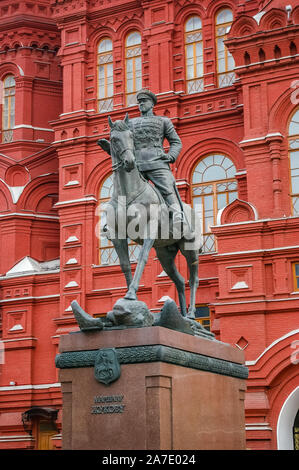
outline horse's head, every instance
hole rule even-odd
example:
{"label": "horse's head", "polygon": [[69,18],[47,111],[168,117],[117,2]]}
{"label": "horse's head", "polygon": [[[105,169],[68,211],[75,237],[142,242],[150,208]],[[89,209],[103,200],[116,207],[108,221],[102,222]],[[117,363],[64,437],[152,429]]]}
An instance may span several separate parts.
{"label": "horse's head", "polygon": [[109,115],[108,120],[110,128],[110,132],[111,154],[116,157],[118,161],[114,165],[118,167],[118,163],[123,165],[126,171],[130,172],[136,166],[135,163],[134,150],[133,135],[129,127],[129,118],[127,113],[124,120],[118,120],[113,122]]}

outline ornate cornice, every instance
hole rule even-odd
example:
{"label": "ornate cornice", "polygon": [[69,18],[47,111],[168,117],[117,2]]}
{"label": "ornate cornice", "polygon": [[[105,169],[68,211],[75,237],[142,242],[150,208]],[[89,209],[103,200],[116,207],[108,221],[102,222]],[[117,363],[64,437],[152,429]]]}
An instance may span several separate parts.
{"label": "ornate cornice", "polygon": [[[120,348],[116,348],[117,357],[120,364],[148,363],[153,362],[162,362],[214,373],[242,379],[247,379],[248,375],[248,370],[244,365],[224,360],[190,352],[162,345],[152,345],[148,346],[141,346]],[[80,351],[64,352],[56,356],[56,367],[62,369],[84,367],[93,367],[98,350],[88,350],[86,351]]]}

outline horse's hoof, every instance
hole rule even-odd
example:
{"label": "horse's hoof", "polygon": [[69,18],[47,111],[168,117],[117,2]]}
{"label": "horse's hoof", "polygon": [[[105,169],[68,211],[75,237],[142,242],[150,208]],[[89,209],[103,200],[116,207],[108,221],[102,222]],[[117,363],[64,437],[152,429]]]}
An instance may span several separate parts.
{"label": "horse's hoof", "polygon": [[188,312],[187,317],[188,318],[193,320],[194,318],[195,320],[195,316],[194,312]]}
{"label": "horse's hoof", "polygon": [[127,300],[137,300],[137,298],[136,293],[133,293],[129,291],[129,293],[128,291],[124,298]]}

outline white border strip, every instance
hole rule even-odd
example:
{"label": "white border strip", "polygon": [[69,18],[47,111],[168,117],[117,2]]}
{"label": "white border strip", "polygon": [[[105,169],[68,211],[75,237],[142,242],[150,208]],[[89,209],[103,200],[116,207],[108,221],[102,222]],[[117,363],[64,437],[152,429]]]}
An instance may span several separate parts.
{"label": "white border strip", "polygon": [[284,402],[280,411],[278,419],[276,428],[277,442],[277,446],[278,450],[294,450],[293,438],[293,434],[292,430],[294,422],[298,408],[299,398],[299,386],[297,386],[288,396]]}
{"label": "white border strip", "polygon": [[29,128],[30,129],[44,131],[51,132],[55,132],[54,130],[49,128],[44,128],[36,127],[29,125],[21,124],[19,125],[15,125],[13,129],[25,128]]}
{"label": "white border strip", "polygon": [[262,423],[245,423],[245,430],[248,431],[252,431],[256,430],[261,431],[267,430],[272,431],[272,429],[269,424],[270,423],[264,422],[260,422]]}
{"label": "white border strip", "polygon": [[85,202],[89,201],[93,201],[97,202],[97,199],[95,197],[91,196],[86,196],[88,197],[78,198],[78,199],[62,201],[58,202],[54,205],[55,207],[68,204],[75,203]]}
{"label": "white border strip", "polygon": [[0,442],[11,442],[28,441],[35,441],[35,440],[32,436],[24,435],[25,436],[19,435],[7,435],[5,436],[0,436]]}
{"label": "white border strip", "polygon": [[1,219],[2,218],[16,216],[27,217],[31,217],[45,219],[50,219],[59,220],[59,216],[54,216],[38,214],[28,213],[22,213],[12,212],[14,213],[0,214]]}
{"label": "white border strip", "polygon": [[[273,248],[263,249],[252,250],[233,252],[221,253],[217,253],[216,256],[228,256],[233,255],[246,254],[263,253],[281,251],[291,249],[299,249],[299,245],[294,245],[296,246],[286,246]],[[233,225],[231,224],[226,224],[229,225]]]}
{"label": "white border strip", "polygon": [[[53,298],[59,298],[61,294],[52,294],[54,295],[39,296],[35,296],[19,297],[7,299],[0,300],[0,303],[5,303],[14,301],[25,300],[35,300]],[[21,275],[6,277],[0,277],[0,281],[1,280],[11,279],[13,277],[22,277],[32,275],[40,274],[55,273],[59,273],[59,269],[58,271],[54,271],[48,272],[46,271],[42,273],[36,273],[32,272],[31,274]]]}
{"label": "white border strip", "polygon": [[37,341],[37,338],[33,337],[17,337],[19,338],[7,339],[2,340],[2,343],[4,343],[18,341],[34,340]]}
{"label": "white border strip", "polygon": [[[236,66],[235,65],[234,70],[242,69],[243,68],[247,68],[258,65],[272,63],[277,62],[277,59],[269,59],[267,60],[266,60],[258,62],[254,62],[247,65]],[[285,59],[294,59],[295,57],[299,57],[299,54],[294,54],[296,55],[284,56],[279,58],[279,62]]]}
{"label": "white border strip", "polygon": [[279,338],[274,341],[260,354],[256,360],[252,361],[246,361],[245,364],[248,365],[254,365],[259,361],[261,357],[266,354],[266,352],[270,350],[272,347],[285,339],[298,333],[299,333],[299,329],[295,330],[294,330]]}
{"label": "white border strip", "polygon": [[9,391],[28,390],[37,390],[53,388],[59,388],[61,387],[61,383],[57,382],[59,383],[45,384],[41,384],[33,385],[34,384],[27,385],[20,385],[8,386],[4,386],[0,387],[0,391]]}

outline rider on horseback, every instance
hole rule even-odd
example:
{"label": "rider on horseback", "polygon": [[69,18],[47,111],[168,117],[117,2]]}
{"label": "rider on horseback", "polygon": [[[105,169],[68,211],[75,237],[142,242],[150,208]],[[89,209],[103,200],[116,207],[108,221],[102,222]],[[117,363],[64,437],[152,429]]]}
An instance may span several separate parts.
{"label": "rider on horseback", "polygon": [[[175,184],[175,179],[169,166],[169,164],[174,162],[178,157],[182,147],[181,141],[170,119],[164,116],[158,116],[153,113],[153,109],[157,101],[157,96],[148,89],[141,89],[136,96],[141,116],[129,120],[129,125],[133,134],[136,161],[138,169],[145,179],[151,181],[160,192],[167,205],[170,209],[175,224],[180,223],[184,221],[184,215],[181,200]],[[110,154],[110,143],[105,139],[101,139],[97,142],[102,148]],[[163,142],[165,138],[169,142],[170,146],[168,153],[164,153]]]}

